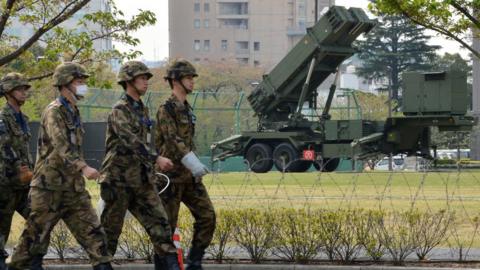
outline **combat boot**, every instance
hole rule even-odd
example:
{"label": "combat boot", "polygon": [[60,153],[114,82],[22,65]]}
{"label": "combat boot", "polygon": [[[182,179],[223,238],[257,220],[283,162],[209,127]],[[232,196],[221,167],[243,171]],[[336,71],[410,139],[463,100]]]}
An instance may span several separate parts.
{"label": "combat boot", "polygon": [[93,269],[96,270],[113,270],[112,265],[111,267],[111,263],[101,263],[99,264],[94,266]]}
{"label": "combat boot", "polygon": [[43,255],[37,255],[33,257],[31,263],[31,270],[44,270],[43,266],[42,268],[43,259]]}
{"label": "combat boot", "polygon": [[187,261],[188,265],[186,269],[187,270],[203,270],[202,265],[202,261],[204,254],[205,253],[203,249],[192,247],[189,252]]}
{"label": "combat boot", "polygon": [[5,264],[6,257],[1,256],[0,259],[0,270],[5,270],[7,269],[6,262]]}
{"label": "combat boot", "polygon": [[178,258],[176,254],[170,254],[166,256],[160,257],[159,255],[155,254],[154,256],[154,260],[155,270],[180,270],[178,263]]}

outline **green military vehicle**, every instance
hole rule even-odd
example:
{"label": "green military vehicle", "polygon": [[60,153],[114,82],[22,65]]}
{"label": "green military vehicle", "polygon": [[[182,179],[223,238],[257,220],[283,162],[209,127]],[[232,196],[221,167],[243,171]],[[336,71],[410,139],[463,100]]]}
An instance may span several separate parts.
{"label": "green military vehicle", "polygon": [[313,119],[302,113],[306,109],[317,112],[317,87],[330,75],[336,73],[338,79],[338,68],[344,61],[355,53],[352,43],[362,34],[367,33],[377,24],[360,9],[334,6],[312,27],[308,29],[305,36],[274,68],[270,73],[264,76],[262,81],[248,97],[248,101],[258,117],[258,127],[256,131],[244,132],[213,144],[212,149],[213,162],[236,156],[242,156],[252,171],[259,173],[268,172],[275,166],[279,171],[303,172],[309,169],[312,165],[319,170],[332,171],[336,169],[341,158],[362,159],[381,154],[400,154],[429,156],[430,127],[438,126],[441,131],[452,130],[470,130],[476,123],[476,119],[466,115],[468,106],[466,75],[455,71],[432,73],[411,72],[403,74],[403,97],[404,101],[402,117],[392,117],[382,121],[356,120],[332,120],[329,112],[336,88],[335,82],[331,87],[322,112]]}

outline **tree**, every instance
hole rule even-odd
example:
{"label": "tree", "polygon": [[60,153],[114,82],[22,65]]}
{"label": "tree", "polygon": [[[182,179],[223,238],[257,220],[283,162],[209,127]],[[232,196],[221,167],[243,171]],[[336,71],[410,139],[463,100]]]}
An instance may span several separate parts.
{"label": "tree", "polygon": [[457,53],[453,54],[445,53],[443,56],[437,55],[433,63],[434,68],[438,70],[458,70],[464,72],[468,75],[471,75],[472,71],[472,67],[469,62],[468,62],[464,59]]}
{"label": "tree", "polygon": [[431,68],[431,63],[435,56],[435,51],[439,46],[426,45],[430,37],[424,33],[424,29],[410,23],[405,17],[394,15],[379,16],[379,25],[367,36],[365,40],[357,43],[360,51],[359,57],[363,62],[363,66],[359,68],[359,75],[369,79],[389,78],[389,85],[392,90],[392,99],[399,101],[399,90],[401,87],[401,72],[409,70],[427,70]]}
{"label": "tree", "polygon": [[376,14],[401,15],[406,17],[416,24],[432,30],[446,37],[456,41],[478,58],[480,58],[480,51],[472,46],[470,42],[473,34],[477,36],[480,25],[478,18],[478,12],[480,9],[480,1],[476,0],[376,0],[369,5],[369,9]]}
{"label": "tree", "polygon": [[[99,63],[114,59],[135,58],[140,52],[132,50],[123,54],[117,50],[95,51],[93,46],[96,41],[109,38],[113,41],[124,43],[133,46],[137,45],[140,41],[129,34],[144,26],[154,24],[156,20],[155,16],[152,12],[140,10],[138,14],[129,19],[124,18],[124,14],[116,7],[113,0],[107,0],[108,10],[90,12],[87,6],[92,0],[0,0],[0,65],[3,69],[1,73],[13,70],[23,72],[33,80],[43,79],[52,75],[54,67],[63,59],[67,61],[76,61],[84,64]],[[31,27],[32,33],[26,39],[20,39],[13,30],[14,25],[20,26]],[[78,19],[76,25],[65,26],[74,15]]]}

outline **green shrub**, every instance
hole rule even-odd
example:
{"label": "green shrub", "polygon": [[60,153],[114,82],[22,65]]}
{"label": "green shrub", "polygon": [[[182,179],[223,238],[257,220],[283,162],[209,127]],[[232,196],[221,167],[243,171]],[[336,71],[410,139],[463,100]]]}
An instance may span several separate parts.
{"label": "green shrub", "polygon": [[414,252],[417,247],[413,226],[417,217],[417,213],[412,211],[402,212],[393,211],[389,213],[382,218],[375,228],[378,239],[386,249],[391,256],[395,265],[403,265],[407,256]]}
{"label": "green shrub", "polygon": [[288,261],[300,263],[305,263],[313,259],[319,251],[321,242],[320,231],[318,227],[319,219],[318,221],[319,216],[314,213],[304,210],[284,209],[280,209],[271,213],[275,216],[274,223],[275,238],[274,245],[272,250],[273,254]]}
{"label": "green shrub", "polygon": [[362,215],[364,215],[364,211],[360,210],[340,210],[335,212],[338,217],[339,227],[338,244],[335,249],[335,258],[345,263],[349,263],[355,260],[358,253],[362,248],[362,244],[359,240],[357,231],[361,223]]}
{"label": "green shrub", "polygon": [[251,259],[255,263],[260,263],[268,253],[273,244],[274,236],[274,216],[269,212],[263,211],[256,209],[244,209],[238,210],[235,216],[235,222],[233,238],[238,245],[247,251]]}
{"label": "green shrub", "polygon": [[123,229],[118,241],[118,248],[126,259],[136,259],[137,255],[138,246],[137,235],[135,232],[136,228],[135,227],[139,225],[135,218],[126,218],[124,222]]}
{"label": "green shrub", "polygon": [[442,241],[446,240],[448,231],[453,223],[454,219],[454,214],[443,210],[435,213],[423,213],[417,212],[417,216],[414,220],[413,232],[415,236],[416,244],[415,243],[416,249],[415,250],[417,257],[421,260],[425,260],[434,247],[438,246]]}
{"label": "green shrub", "polygon": [[318,223],[320,235],[320,245],[328,257],[329,260],[334,261],[336,258],[336,253],[340,245],[341,221],[340,217],[337,212],[329,211],[317,211],[318,219]]}
{"label": "green shrub", "polygon": [[50,240],[50,250],[55,254],[56,254],[61,262],[65,262],[65,257],[69,252],[73,250],[74,242],[74,238],[65,223],[61,219],[53,229],[51,233]]}
{"label": "green shrub", "polygon": [[217,216],[216,227],[211,245],[206,251],[213,257],[213,259],[220,263],[225,259],[228,252],[228,244],[232,237],[233,229],[234,225],[239,226],[234,223],[236,212],[232,210],[217,210]]}
{"label": "green shrub", "polygon": [[368,256],[374,261],[378,261],[382,258],[386,251],[385,247],[380,240],[377,233],[374,233],[379,225],[382,221],[384,217],[385,213],[382,211],[377,211],[371,210],[363,213],[357,220],[357,225],[356,230],[357,234],[357,238],[359,242],[363,247]]}

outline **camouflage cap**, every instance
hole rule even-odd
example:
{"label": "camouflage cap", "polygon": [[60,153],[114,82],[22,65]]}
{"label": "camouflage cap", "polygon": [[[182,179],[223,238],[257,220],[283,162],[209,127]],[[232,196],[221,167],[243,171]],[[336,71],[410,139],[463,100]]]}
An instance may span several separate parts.
{"label": "camouflage cap", "polygon": [[198,75],[194,66],[188,61],[184,59],[178,59],[171,62],[166,71],[166,75],[164,77],[165,80],[172,79],[176,80],[180,80],[184,77],[186,76],[190,76],[197,77]]}
{"label": "camouflage cap", "polygon": [[117,82],[122,85],[122,84],[132,80],[136,77],[142,75],[147,75],[149,80],[153,75],[152,73],[151,73],[149,68],[143,63],[139,61],[129,61],[125,63],[124,63],[120,69],[120,70],[117,77]]}
{"label": "camouflage cap", "polygon": [[87,72],[85,68],[81,65],[77,63],[71,62],[66,62],[57,66],[54,72],[53,77],[54,86],[61,86],[69,84],[71,81],[77,78],[87,78],[90,76]]}
{"label": "camouflage cap", "polygon": [[28,82],[28,81],[22,74],[14,72],[6,74],[1,80],[0,83],[0,96],[2,96],[14,90],[15,88],[20,87],[25,87],[30,88],[31,86]]}

